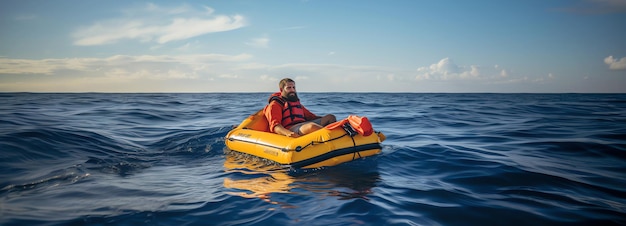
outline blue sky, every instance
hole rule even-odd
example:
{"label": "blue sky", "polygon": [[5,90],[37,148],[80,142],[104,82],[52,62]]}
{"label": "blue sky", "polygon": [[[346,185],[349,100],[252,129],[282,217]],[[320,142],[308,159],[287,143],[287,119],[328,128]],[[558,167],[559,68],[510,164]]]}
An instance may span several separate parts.
{"label": "blue sky", "polygon": [[284,77],[295,78],[299,92],[607,92],[626,93],[626,0],[530,0],[508,1],[491,0],[459,1],[400,0],[388,1],[342,0],[274,0],[184,1],[22,1],[0,1],[0,92],[277,92],[277,82]]}

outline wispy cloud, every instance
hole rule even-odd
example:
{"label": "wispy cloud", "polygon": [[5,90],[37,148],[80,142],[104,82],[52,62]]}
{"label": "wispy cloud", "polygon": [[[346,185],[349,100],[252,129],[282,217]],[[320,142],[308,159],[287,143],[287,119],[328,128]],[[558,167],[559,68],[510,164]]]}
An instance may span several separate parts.
{"label": "wispy cloud", "polygon": [[[440,91],[446,88],[441,84],[461,84],[465,87],[472,87],[489,84],[499,84],[528,83],[552,79],[550,75],[544,78],[533,78],[512,75],[501,66],[482,67],[474,65],[466,66],[458,65],[449,58],[445,58],[436,63],[413,70],[365,65],[314,64],[302,63],[272,65],[255,62],[253,56],[248,54],[231,55],[213,54],[192,54],[188,55],[119,55],[103,58],[56,58],[39,60],[0,58],[0,75],[6,78],[32,78],[29,83],[15,84],[0,81],[0,91],[71,91],[82,92],[86,91],[119,92],[159,92],[183,90],[192,90],[204,92],[221,92],[226,91],[245,92],[274,90],[277,81],[283,77],[290,77],[304,81],[298,85],[302,91],[358,91],[362,92],[381,91]],[[177,83],[178,87],[169,85]]]}
{"label": "wispy cloud", "polygon": [[138,9],[129,9],[119,18],[113,18],[95,22],[91,25],[77,29],[73,34],[74,44],[83,46],[102,45],[114,43],[127,39],[136,40],[143,42],[155,42],[161,44],[173,41],[182,40],[210,33],[221,32],[233,30],[246,26],[246,19],[240,15],[214,15],[214,9],[204,6],[199,8],[195,8],[185,5],[175,8],[164,8],[154,4],[150,4]]}
{"label": "wispy cloud", "polygon": [[604,59],[605,64],[609,65],[609,68],[612,70],[626,70],[626,57],[624,57],[618,60],[612,56],[609,56]]}
{"label": "wispy cloud", "polygon": [[418,68],[415,79],[420,80],[443,80],[466,79],[475,79],[498,78],[503,78],[508,76],[509,72],[498,65],[485,67],[476,65],[462,66],[455,63],[449,58],[445,58],[431,65]]}
{"label": "wispy cloud", "polygon": [[250,40],[250,41],[244,43],[247,45],[258,48],[268,48],[269,46],[270,39],[266,37],[258,37],[260,38],[255,38]]}
{"label": "wispy cloud", "polygon": [[164,55],[142,55],[136,56],[122,55],[118,55],[105,58],[59,58],[35,60],[27,59],[20,59],[0,58],[0,74],[29,74],[60,75],[61,72],[74,71],[94,73],[99,72],[110,72],[114,74],[122,74],[121,72],[131,73],[148,70],[154,72],[152,75],[156,77],[168,77],[166,72],[170,71],[172,68],[190,72],[201,70],[209,65],[220,64],[225,64],[246,61],[252,57],[247,54],[233,55],[211,54],[196,54],[192,55],[180,55],[176,56]]}

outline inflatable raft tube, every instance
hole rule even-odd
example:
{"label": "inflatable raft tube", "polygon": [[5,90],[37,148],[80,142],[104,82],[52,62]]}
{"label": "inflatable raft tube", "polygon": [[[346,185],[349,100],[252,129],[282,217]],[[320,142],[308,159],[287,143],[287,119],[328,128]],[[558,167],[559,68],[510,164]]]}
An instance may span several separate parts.
{"label": "inflatable raft tube", "polygon": [[352,127],[347,119],[342,120],[309,134],[304,135],[297,138],[293,138],[269,132],[268,123],[262,110],[246,118],[242,123],[229,132],[225,138],[226,145],[230,150],[255,156],[275,162],[282,165],[294,168],[317,168],[335,165],[379,154],[382,148],[381,143],[386,139],[382,132],[375,132],[371,134],[358,134]]}

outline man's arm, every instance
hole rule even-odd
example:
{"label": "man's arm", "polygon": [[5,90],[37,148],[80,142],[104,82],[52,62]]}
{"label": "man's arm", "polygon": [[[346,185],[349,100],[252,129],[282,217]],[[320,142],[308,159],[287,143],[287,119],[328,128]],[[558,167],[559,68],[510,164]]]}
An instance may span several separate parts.
{"label": "man's arm", "polygon": [[268,105],[265,110],[265,117],[267,118],[269,125],[270,131],[279,134],[284,135],[290,137],[299,137],[299,134],[293,132],[283,127],[281,123],[282,119],[282,107],[278,102],[274,101],[269,104]]}

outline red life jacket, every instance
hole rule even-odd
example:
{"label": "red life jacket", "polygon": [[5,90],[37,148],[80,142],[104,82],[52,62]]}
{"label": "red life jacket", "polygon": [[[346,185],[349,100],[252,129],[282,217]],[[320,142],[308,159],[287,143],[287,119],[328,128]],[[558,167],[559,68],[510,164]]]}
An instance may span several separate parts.
{"label": "red life jacket", "polygon": [[303,107],[300,103],[300,101],[289,101],[283,97],[282,97],[280,92],[275,93],[269,98],[268,103],[271,103],[272,101],[276,101],[283,106],[281,123],[283,127],[288,128],[298,123],[305,122],[306,120],[304,113]]}

